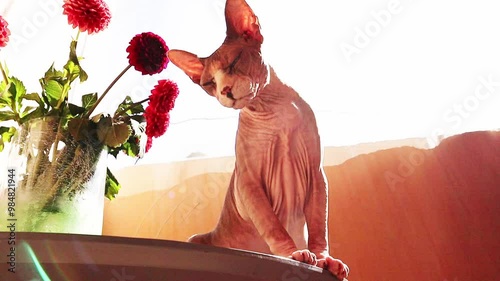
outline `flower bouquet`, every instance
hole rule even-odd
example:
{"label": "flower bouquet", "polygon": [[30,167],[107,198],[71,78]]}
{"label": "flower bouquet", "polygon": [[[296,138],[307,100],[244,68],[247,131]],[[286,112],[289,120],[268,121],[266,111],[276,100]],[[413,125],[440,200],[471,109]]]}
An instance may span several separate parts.
{"label": "flower bouquet", "polygon": [[[139,157],[151,148],[153,139],[163,135],[168,127],[170,112],[178,95],[177,85],[171,80],[159,80],[157,85],[152,89],[150,96],[139,101],[133,101],[129,95],[119,104],[113,114],[94,114],[94,110],[108,94],[120,77],[132,67],[144,75],[153,75],[161,72],[166,68],[169,61],[167,55],[168,48],[164,40],[159,36],[150,32],[141,33],[133,37],[126,49],[129,63],[101,94],[93,93],[81,95],[81,104],[73,104],[68,101],[72,86],[78,80],[81,84],[89,78],[82,66],[82,59],[77,54],[78,39],[82,31],[91,34],[104,30],[110,22],[111,15],[107,4],[101,0],[65,0],[63,6],[63,14],[67,15],[69,24],[77,29],[77,35],[71,42],[69,48],[69,57],[62,69],[56,69],[53,64],[40,79],[41,90],[37,93],[28,92],[22,81],[10,74],[5,64],[0,64],[0,120],[3,124],[0,128],[0,152],[6,142],[12,142],[12,150],[9,156],[9,166],[19,170],[8,170],[17,173],[17,180],[10,174],[8,189],[2,190],[5,198],[13,202],[8,205],[14,207],[17,193],[33,191],[35,195],[28,198],[30,211],[37,212],[35,216],[26,216],[27,231],[55,231],[47,228],[40,230],[40,226],[47,225],[45,219],[52,214],[63,213],[63,202],[70,203],[77,196],[99,185],[95,181],[98,167],[104,167],[103,186],[102,194],[110,199],[114,199],[120,188],[120,184],[105,164],[99,164],[110,154],[116,157],[118,153],[123,152],[130,157]],[[10,33],[6,20],[0,14],[0,49],[7,46]],[[14,163],[15,156],[21,156],[21,161]],[[143,104],[149,101],[148,105],[145,109]]]}

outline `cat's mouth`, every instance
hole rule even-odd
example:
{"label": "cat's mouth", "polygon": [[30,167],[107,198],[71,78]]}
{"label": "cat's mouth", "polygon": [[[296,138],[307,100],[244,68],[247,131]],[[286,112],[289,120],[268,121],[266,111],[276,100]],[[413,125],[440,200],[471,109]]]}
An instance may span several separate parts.
{"label": "cat's mouth", "polygon": [[248,103],[249,101],[253,99],[254,95],[255,94],[251,93],[238,99],[234,99],[233,97],[233,103],[231,107],[234,109],[241,109],[245,107]]}

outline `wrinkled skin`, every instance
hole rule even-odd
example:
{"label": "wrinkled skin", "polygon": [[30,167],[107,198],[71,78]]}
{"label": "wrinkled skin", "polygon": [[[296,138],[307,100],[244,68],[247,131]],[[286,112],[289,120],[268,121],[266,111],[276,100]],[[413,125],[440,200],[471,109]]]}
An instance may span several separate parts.
{"label": "wrinkled skin", "polygon": [[328,249],[327,214],[327,185],[321,164],[321,147],[315,117],[309,105],[291,88],[280,81],[273,69],[264,62],[260,50],[263,40],[257,18],[244,0],[227,0],[226,8],[227,37],[223,44],[208,58],[200,58],[186,51],[172,50],[168,54],[171,61],[180,68],[209,94],[217,99],[222,106],[241,110],[236,140],[236,163],[218,224],[212,232],[191,236],[190,242],[262,252],[287,257],[324,268],[341,279],[347,277],[349,269],[343,262],[330,256]]}

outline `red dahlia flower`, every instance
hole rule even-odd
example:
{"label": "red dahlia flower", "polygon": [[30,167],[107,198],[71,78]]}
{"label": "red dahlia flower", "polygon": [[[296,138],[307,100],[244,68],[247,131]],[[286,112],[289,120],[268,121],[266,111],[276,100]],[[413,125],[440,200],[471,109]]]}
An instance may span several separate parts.
{"label": "red dahlia flower", "polygon": [[8,28],[8,24],[1,15],[0,18],[0,47],[4,47],[6,46],[8,41],[9,41],[10,30]]}
{"label": "red dahlia flower", "polygon": [[155,110],[150,107],[145,109],[144,115],[146,119],[146,133],[147,137],[146,150],[147,153],[152,146],[153,139],[162,136],[166,131],[168,127],[169,123],[170,117],[169,113],[158,113],[153,111]]}
{"label": "red dahlia flower", "polygon": [[175,100],[180,92],[176,83],[170,80],[160,80],[151,92],[149,103],[149,107],[154,107],[155,111],[159,113],[166,113],[173,109],[175,102]]}
{"label": "red dahlia flower", "polygon": [[152,137],[148,137],[147,139],[146,148],[145,146],[145,151],[148,152],[152,146],[153,139]]}
{"label": "red dahlia flower", "polygon": [[163,135],[166,131],[168,127],[169,123],[170,115],[167,113],[159,113],[154,111],[154,108],[148,107],[145,111],[144,115],[146,119],[146,135],[149,137],[159,137]]}
{"label": "red dahlia flower", "polygon": [[129,54],[128,56],[129,62],[136,70],[141,72],[143,75],[147,74],[151,75],[159,73],[166,68],[169,61],[167,55],[169,49],[163,39],[159,36],[150,32],[146,32],[134,36],[130,42],[126,50]]}
{"label": "red dahlia flower", "polygon": [[151,92],[149,99],[149,103],[144,113],[146,120],[146,134],[148,138],[146,145],[146,152],[151,148],[153,139],[162,136],[166,131],[168,127],[170,118],[169,112],[173,109],[176,99],[179,93],[179,91],[176,83],[170,80],[159,80],[158,83]]}
{"label": "red dahlia flower", "polygon": [[88,32],[88,34],[96,33],[105,29],[110,22],[111,16],[108,6],[104,1],[100,0],[64,0],[63,9],[64,9],[63,14],[68,15],[68,23],[72,25],[74,29],[77,27],[82,32]]}

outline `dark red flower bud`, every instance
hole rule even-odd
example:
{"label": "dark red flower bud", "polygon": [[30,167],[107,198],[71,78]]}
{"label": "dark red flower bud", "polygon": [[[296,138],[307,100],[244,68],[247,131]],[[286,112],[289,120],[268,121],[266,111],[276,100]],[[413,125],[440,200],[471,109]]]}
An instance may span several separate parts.
{"label": "dark red flower bud", "polygon": [[151,75],[159,73],[165,69],[169,61],[167,54],[169,49],[164,40],[159,36],[150,32],[146,32],[137,35],[132,38],[127,49],[129,62],[136,70],[141,72],[143,75],[147,74]]}

